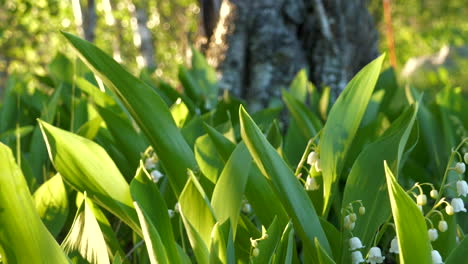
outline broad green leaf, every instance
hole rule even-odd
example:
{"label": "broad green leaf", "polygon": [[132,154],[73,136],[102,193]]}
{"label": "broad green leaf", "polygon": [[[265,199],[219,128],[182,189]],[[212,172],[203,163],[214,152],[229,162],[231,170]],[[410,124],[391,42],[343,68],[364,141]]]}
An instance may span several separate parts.
{"label": "broad green leaf", "polygon": [[217,152],[216,147],[212,141],[211,137],[208,135],[204,135],[196,139],[194,149],[195,157],[199,166],[200,170],[206,178],[207,178],[214,184],[216,183],[221,172],[224,166],[224,162],[223,161]]}
{"label": "broad green leaf", "polygon": [[[280,224],[285,226],[288,221],[288,217],[284,209],[273,190],[266,179],[255,164],[252,164],[247,181],[247,184],[245,188],[245,195],[254,210],[256,215],[264,225],[270,225],[275,217],[277,217]],[[236,146],[236,145],[225,137],[215,129],[205,124],[205,128],[216,147],[216,149],[225,162],[229,159]],[[266,204],[275,204],[275,207],[267,206],[263,206]]]}
{"label": "broad green leaf", "polygon": [[0,243],[2,251],[2,262],[12,264],[29,263],[33,264],[38,263],[49,263],[54,264],[69,263],[69,260],[41,220],[36,211],[34,203],[23,175],[19,167],[15,162],[12,151],[4,144],[0,142],[0,184],[1,188],[0,195]]}
{"label": "broad green leaf", "polygon": [[236,263],[234,244],[233,237],[233,231],[229,219],[228,219],[223,223],[218,222],[214,225],[211,236],[212,238],[210,248],[210,263],[215,263],[232,264]]}
{"label": "broad green leaf", "polygon": [[190,116],[190,114],[189,110],[183,101],[179,98],[175,101],[175,102],[170,108],[171,113],[178,128],[179,127],[180,128],[184,126],[184,125],[188,120]]}
{"label": "broad green leaf", "polygon": [[63,227],[68,216],[69,209],[67,193],[60,174],[57,174],[39,187],[35,192],[33,196],[37,211],[45,225],[54,237],[57,236]]}
{"label": "broad green leaf", "polygon": [[[143,235],[151,264],[164,263],[170,263],[168,256],[167,256],[163,241],[158,232],[154,226],[149,216],[142,210],[138,204],[138,202],[134,202],[134,206],[138,215]],[[171,260],[175,262],[175,259]]]}
{"label": "broad green leaf", "polygon": [[[137,171],[135,176],[130,185],[130,189],[133,199],[139,205],[138,214],[144,237],[147,244],[147,247],[151,245],[153,249],[159,248],[159,240],[163,241],[163,245],[164,249],[153,250],[150,254],[150,258],[152,253],[156,253],[155,259],[163,260],[167,257],[172,263],[180,263],[181,261],[177,249],[172,227],[168,212],[167,206],[159,190],[158,185],[151,180],[151,177],[144,168],[144,165],[141,163]],[[155,241],[150,241],[151,239],[155,239]],[[163,253],[163,255],[158,255],[159,253]],[[147,249],[150,253],[150,248]]]}
{"label": "broad green leaf", "polygon": [[[343,198],[342,206],[345,208],[350,203],[354,201],[361,200],[366,209],[366,214],[358,217],[353,233],[355,236],[359,237],[368,250],[372,245],[372,240],[379,227],[386,222],[391,213],[388,195],[385,191],[386,185],[385,172],[383,162],[385,159],[389,165],[397,171],[400,166],[400,161],[415,121],[418,109],[417,103],[406,110],[387,130],[379,139],[365,147],[356,160],[351,170],[346,183]],[[345,257],[350,257],[346,241],[343,241],[343,251]],[[354,204],[355,211],[358,209],[359,204]]]}
{"label": "broad green leaf", "polygon": [[294,244],[294,236],[295,232],[294,231],[293,225],[290,221],[284,229],[280,240],[274,255],[272,263],[292,263],[292,251]]}
{"label": "broad green leaf", "polygon": [[385,170],[389,197],[398,240],[398,243],[400,251],[399,255],[400,263],[404,264],[419,263],[432,263],[431,256],[431,246],[428,235],[428,231],[424,217],[416,204],[406,192],[398,183],[395,178],[387,163],[385,161]]}
{"label": "broad green leaf", "polygon": [[289,89],[292,96],[303,103],[306,99],[308,86],[309,84],[306,69],[301,69],[296,75],[291,84]]}
{"label": "broad green leaf", "polygon": [[270,180],[272,185],[281,202],[292,219],[295,228],[302,239],[307,250],[314,250],[314,237],[317,237],[327,252],[331,254],[331,249],[314,208],[309,199],[303,187],[296,178],[293,173],[271,145],[267,141],[265,137],[257,126],[247,113],[243,107],[240,108],[241,135],[251,154],[255,162],[264,176]]}
{"label": "broad green leaf", "polygon": [[[360,123],[372,94],[380,72],[385,55],[382,55],[362,69],[349,83],[345,89],[341,94],[331,109],[320,139],[319,152],[322,168],[324,195],[323,215],[327,215],[331,202],[333,192],[342,170],[346,157],[347,152],[359,127]],[[327,247],[321,242],[325,248]]]}
{"label": "broad green leaf", "polygon": [[70,256],[72,263],[106,264],[110,262],[106,244],[102,232],[90,206],[87,204],[91,203],[87,198],[85,193],[84,198],[76,213],[73,223],[69,232],[62,243],[61,247]]}
{"label": "broad green leaf", "polygon": [[468,259],[466,255],[468,251],[468,238],[464,238],[460,243],[450,254],[447,258],[444,263],[447,264],[466,264],[468,263]]}
{"label": "broad green leaf", "polygon": [[195,159],[192,151],[182,136],[175,123],[167,106],[157,93],[149,86],[137,78],[132,75],[110,57],[92,44],[68,33],[62,33],[75,49],[80,57],[106,84],[119,98],[123,103],[143,132],[147,137],[161,161],[166,172],[169,176],[169,180],[174,191],[178,195],[184,186],[187,180],[186,171],[188,168],[195,169],[196,165]]}
{"label": "broad green leaf", "polygon": [[209,259],[208,251],[211,241],[211,232],[216,222],[217,222],[210,204],[209,200],[193,172],[189,171],[189,178],[179,198],[180,211],[189,239],[196,256],[199,263],[207,263],[208,257]]}
{"label": "broad green leaf", "polygon": [[212,197],[211,202],[213,210],[219,222],[223,223],[228,220],[230,220],[234,236],[235,238],[237,224],[244,194],[245,186],[246,186],[249,174],[251,162],[251,158],[247,149],[241,141],[238,145],[227,162],[216,184]]}
{"label": "broad green leaf", "polygon": [[[137,133],[129,120],[124,117],[117,115],[115,112],[108,108],[103,108],[98,106],[97,109],[100,115],[105,122],[110,133],[117,143],[115,147],[118,147],[125,156],[128,161],[130,166],[133,171],[138,167],[140,156],[144,152],[148,145],[143,136]],[[125,175],[127,180],[131,175]]]}
{"label": "broad green leaf", "polygon": [[120,218],[136,232],[140,232],[137,216],[132,203],[129,186],[120,172],[112,160],[104,150],[104,149],[94,142],[74,134],[55,127],[40,120],[39,122],[47,147],[50,158],[56,169],[62,176],[64,180],[74,188],[81,192],[86,192],[91,199]]}
{"label": "broad green leaf", "polygon": [[335,264],[335,262],[326,252],[322,247],[320,244],[320,243],[316,237],[315,239],[315,243],[316,242],[317,246],[316,248],[319,261],[320,264]]}

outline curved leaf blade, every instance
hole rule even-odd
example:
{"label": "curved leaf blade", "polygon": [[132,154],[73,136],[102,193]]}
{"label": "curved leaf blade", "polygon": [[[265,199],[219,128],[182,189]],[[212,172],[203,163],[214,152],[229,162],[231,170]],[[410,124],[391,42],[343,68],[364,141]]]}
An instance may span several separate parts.
{"label": "curved leaf blade", "polygon": [[2,253],[2,258],[3,262],[12,264],[27,263],[50,263],[52,264],[69,263],[69,260],[55,240],[42,222],[37,213],[34,203],[23,175],[19,167],[15,162],[12,151],[4,144],[0,142],[0,184],[1,188],[0,195],[0,246]]}
{"label": "curved leaf blade", "polygon": [[345,89],[341,94],[331,109],[320,140],[319,150],[322,168],[324,195],[323,215],[327,214],[329,207],[331,203],[332,193],[343,167],[347,152],[358,129],[373,91],[379,75],[385,55],[382,55],[370,63],[361,70],[349,83]]}
{"label": "curved leaf blade", "polygon": [[400,252],[399,256],[400,262],[404,264],[419,263],[432,263],[431,254],[431,245],[429,240],[426,222],[423,215],[415,203],[398,183],[395,178],[386,161],[384,165],[386,175],[388,191],[397,235]]}

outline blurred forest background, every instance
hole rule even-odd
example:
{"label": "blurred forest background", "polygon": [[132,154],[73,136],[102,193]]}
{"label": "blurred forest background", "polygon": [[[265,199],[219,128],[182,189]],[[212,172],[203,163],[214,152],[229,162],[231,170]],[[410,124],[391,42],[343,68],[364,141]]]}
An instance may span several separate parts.
{"label": "blurred forest background", "polygon": [[[70,58],[74,56],[59,31],[63,30],[80,36],[94,43],[125,65],[133,74],[139,74],[141,70],[146,69],[155,76],[177,86],[178,65],[189,64],[192,44],[196,45],[200,34],[201,14],[200,1],[190,0],[151,1],[145,0],[0,0],[0,87],[4,87],[7,76],[13,73],[31,77],[45,74],[49,64],[59,52]],[[429,68],[429,72],[424,73],[423,84],[418,85],[428,87],[441,85],[462,86],[466,89],[468,77],[460,70],[467,67],[468,49],[468,6],[465,0],[415,0],[411,1],[393,0],[391,4],[391,22],[393,29],[397,71],[400,77],[410,74],[411,69],[404,68],[405,63],[412,58],[424,56],[419,61],[437,60],[437,56],[447,58],[442,63],[444,67]],[[373,17],[379,33],[379,52],[385,52],[389,50],[387,27],[382,0],[372,0],[367,2],[369,10]],[[450,57],[455,50],[455,59]]]}

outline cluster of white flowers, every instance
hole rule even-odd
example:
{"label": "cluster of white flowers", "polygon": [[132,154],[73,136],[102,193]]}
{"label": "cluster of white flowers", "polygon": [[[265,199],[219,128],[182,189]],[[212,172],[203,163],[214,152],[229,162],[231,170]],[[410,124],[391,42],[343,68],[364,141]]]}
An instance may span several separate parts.
{"label": "cluster of white flowers", "polygon": [[251,242],[252,249],[251,253],[253,257],[257,257],[259,255],[260,251],[258,247],[258,242],[266,239],[269,237],[266,230],[264,226],[262,226],[262,235],[260,238],[256,239],[250,238],[250,242]]}
{"label": "cluster of white flowers", "polygon": [[156,156],[154,155],[150,155],[152,156],[148,157],[144,160],[144,164],[145,168],[150,174],[152,181],[156,183],[164,176],[157,168],[157,164],[158,160]]}
{"label": "cluster of white flowers", "polygon": [[[358,218],[354,210],[353,204],[357,202],[360,206],[358,210],[360,215],[365,215],[365,208],[362,203],[359,199],[358,201],[354,201],[349,204],[345,209],[346,213],[343,223],[343,227],[351,232],[354,228],[356,222]],[[364,248],[361,241],[359,237],[352,236],[349,240],[349,249],[351,253],[352,264],[358,264],[364,262],[365,260],[360,250]],[[368,262],[372,260],[370,256]]]}

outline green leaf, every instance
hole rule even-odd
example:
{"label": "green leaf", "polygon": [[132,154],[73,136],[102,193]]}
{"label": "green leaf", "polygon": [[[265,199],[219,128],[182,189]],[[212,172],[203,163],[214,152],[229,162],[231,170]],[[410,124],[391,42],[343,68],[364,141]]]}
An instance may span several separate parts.
{"label": "green leaf", "polygon": [[273,259],[272,263],[292,263],[292,251],[294,244],[294,230],[293,225],[290,221],[286,226],[282,234],[280,239],[279,244],[273,257]]}
{"label": "green leaf", "polygon": [[197,167],[193,152],[188,145],[177,127],[166,104],[156,92],[151,87],[132,75],[110,57],[92,44],[68,33],[62,33],[75,49],[80,57],[107,85],[119,98],[123,103],[152,145],[160,160],[166,172],[169,176],[169,180],[174,191],[178,195],[185,184],[187,179],[186,172],[187,168],[194,169]]}
{"label": "green leaf", "polygon": [[148,253],[151,264],[164,263],[170,263],[164,246],[163,240],[154,226],[149,216],[142,210],[138,204],[138,202],[134,202],[135,209],[138,215],[143,234],[144,239]]}
{"label": "green leaf", "polygon": [[64,250],[69,256],[74,263],[105,264],[110,263],[106,244],[102,232],[90,206],[87,204],[91,202],[87,198],[85,193],[84,198],[77,211],[71,228],[61,245]]}
{"label": "green leaf", "polygon": [[62,229],[68,216],[69,210],[67,193],[60,174],[57,174],[39,187],[35,192],[33,196],[35,203],[36,209],[42,220],[54,237],[57,236]]}
{"label": "green leaf", "polygon": [[211,241],[211,233],[214,226],[217,222],[210,204],[209,200],[200,184],[193,173],[194,172],[189,171],[189,178],[179,198],[180,212],[191,244],[199,263],[207,263],[209,256],[208,251]]}
{"label": "green leaf", "polygon": [[217,152],[216,147],[212,141],[211,137],[208,135],[203,135],[196,140],[194,149],[195,157],[200,168],[200,170],[206,178],[208,178],[212,183],[216,183],[221,172],[224,166],[224,162],[223,161]]}
{"label": "green leaf", "polygon": [[335,262],[326,252],[320,244],[320,243],[316,237],[315,240],[315,241],[317,245],[316,250],[317,248],[317,253],[319,261],[320,264],[335,264]]}
{"label": "green leaf", "polygon": [[269,179],[274,187],[276,193],[292,220],[299,236],[303,239],[305,245],[308,250],[313,250],[314,246],[314,237],[317,237],[326,250],[331,254],[331,249],[314,208],[303,187],[296,178],[293,173],[272,146],[268,142],[265,137],[247,113],[243,107],[240,108],[241,135],[253,158],[263,175]]}
{"label": "green leaf", "polygon": [[468,238],[464,238],[460,243],[450,254],[444,263],[447,264],[459,264],[468,263],[468,260],[466,256],[466,252],[468,252]]}
{"label": "green leaf", "polygon": [[360,123],[372,94],[380,72],[385,55],[382,55],[362,69],[349,83],[345,89],[341,94],[331,109],[320,139],[319,152],[322,169],[324,194],[324,198],[323,215],[326,215],[330,206],[333,192],[342,170],[346,157],[347,152],[359,127]]}
{"label": "green leaf", "polygon": [[[401,158],[417,116],[418,104],[414,104],[403,113],[387,130],[380,138],[366,147],[360,154],[352,167],[345,186],[342,205],[345,207],[353,201],[361,200],[366,209],[365,215],[359,217],[353,232],[354,235],[360,238],[364,245],[369,249],[372,245],[372,240],[379,227],[386,222],[391,213],[390,208],[390,202],[385,191],[386,185],[385,172],[383,162],[385,159],[389,165],[396,170],[400,167],[400,160]],[[350,253],[347,249],[347,242],[343,242],[343,252],[346,252],[344,256],[350,257]],[[357,209],[356,203],[353,208]]]}
{"label": "green leaf", "polygon": [[136,232],[141,232],[139,227],[136,213],[133,207],[129,186],[120,172],[112,160],[104,150],[104,149],[94,142],[74,134],[55,127],[40,120],[39,122],[47,147],[50,158],[56,169],[62,176],[64,180],[74,188],[81,192],[86,192],[91,199],[120,218]]}
{"label": "green leaf", "polygon": [[236,228],[244,194],[245,187],[247,182],[251,163],[251,158],[247,149],[241,141],[238,145],[227,162],[214,189],[211,202],[214,212],[219,222],[223,223],[229,219],[233,230],[233,235],[236,236]]}
{"label": "green leaf", "polygon": [[292,115],[297,124],[305,138],[309,139],[315,136],[322,127],[322,125],[320,121],[303,103],[298,100],[294,98],[285,90],[283,90],[282,95],[284,101],[289,111]]}
{"label": "green leaf", "polygon": [[0,142],[0,184],[1,188],[0,195],[0,247],[2,252],[2,261],[9,264],[32,263],[49,263],[54,264],[69,263],[69,260],[41,220],[36,211],[34,203],[23,175],[19,167],[15,162],[12,151],[4,144]]}
{"label": "green leaf", "polygon": [[211,236],[212,238],[210,248],[210,263],[215,263],[232,264],[236,263],[233,238],[233,231],[229,219],[228,219],[223,223],[218,222],[214,225]]}
{"label": "green leaf", "polygon": [[432,263],[431,256],[431,246],[428,235],[428,231],[424,217],[416,204],[400,185],[399,185],[394,176],[386,161],[385,163],[385,169],[388,191],[397,235],[400,252],[399,255],[400,263],[404,264],[417,263]]}
{"label": "green leaf", "polygon": [[[181,261],[177,249],[172,227],[168,213],[168,209],[166,203],[159,190],[158,185],[151,180],[151,177],[144,168],[144,165],[141,163],[138,169],[135,177],[130,184],[130,189],[133,199],[139,205],[138,214],[144,237],[151,257],[151,253],[155,254],[154,259],[158,259],[160,261],[169,260],[173,263],[181,263]],[[163,241],[163,247],[161,248],[160,241]]]}

